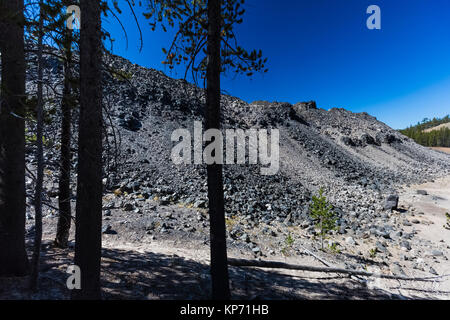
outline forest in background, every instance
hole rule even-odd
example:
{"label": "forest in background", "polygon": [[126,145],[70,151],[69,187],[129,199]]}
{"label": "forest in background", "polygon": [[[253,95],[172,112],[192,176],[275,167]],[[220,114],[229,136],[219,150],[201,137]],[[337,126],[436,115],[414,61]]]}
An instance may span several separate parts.
{"label": "forest in background", "polygon": [[450,129],[445,127],[438,130],[433,130],[425,133],[425,130],[441,125],[441,124],[450,123],[450,116],[448,115],[442,118],[435,118],[431,119],[425,118],[420,122],[413,126],[398,131],[411,138],[421,145],[429,147],[450,147]]}

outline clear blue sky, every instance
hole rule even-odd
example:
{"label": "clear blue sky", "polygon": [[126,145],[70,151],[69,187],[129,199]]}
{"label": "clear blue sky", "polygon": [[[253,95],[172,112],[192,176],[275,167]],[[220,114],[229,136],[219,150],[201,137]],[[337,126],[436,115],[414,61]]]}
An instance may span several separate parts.
{"label": "clear blue sky", "polygon": [[[321,108],[343,107],[355,112],[365,111],[394,128],[403,128],[426,117],[443,116],[450,113],[450,1],[442,0],[247,0],[245,6],[247,11],[244,17],[244,23],[237,28],[236,33],[240,44],[248,49],[261,49],[268,60],[269,73],[262,75],[256,75],[249,79],[243,76],[223,79],[222,86],[228,93],[249,102],[256,100],[283,101],[294,103],[301,101],[315,100]],[[103,25],[115,37],[114,52],[138,64],[165,71],[170,76],[180,78],[185,75],[181,68],[171,73],[160,62],[165,58],[160,47],[169,47],[174,32],[152,31],[139,11],[139,21],[144,34],[144,49],[139,53],[138,29],[124,2],[120,1],[123,12],[120,18],[127,29],[129,44],[127,50],[124,36],[118,23],[111,17],[105,18]],[[367,7],[374,4],[381,8],[381,30],[367,30],[366,21],[369,16],[366,12]]]}

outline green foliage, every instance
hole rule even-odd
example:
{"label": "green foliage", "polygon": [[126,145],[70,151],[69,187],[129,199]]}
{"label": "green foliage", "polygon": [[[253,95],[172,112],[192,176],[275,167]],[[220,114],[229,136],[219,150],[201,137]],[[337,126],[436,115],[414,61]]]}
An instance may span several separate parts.
{"label": "green foliage", "polygon": [[444,226],[445,229],[450,230],[450,215],[447,211],[445,214],[446,218],[446,224]]}
{"label": "green foliage", "polygon": [[289,247],[293,247],[292,246],[294,242],[294,239],[292,237],[290,233],[289,233],[285,240],[285,244]]}
{"label": "green foliage", "polygon": [[288,256],[290,251],[291,250],[295,240],[293,238],[290,233],[289,232],[285,239],[285,244],[283,248],[282,247],[281,252],[284,256]]}
{"label": "green foliage", "polygon": [[373,248],[369,250],[369,255],[371,258],[375,258],[377,251],[377,249],[375,248]]}
{"label": "green foliage", "polygon": [[115,70],[112,74],[113,78],[120,81],[131,80],[133,76],[133,74],[124,70]]}
{"label": "green foliage", "polygon": [[[34,144],[38,141],[37,140],[36,134],[32,134],[34,135],[28,136],[25,137],[26,143],[29,143]],[[42,137],[43,144],[46,146],[48,145],[48,140],[44,137]]]}
{"label": "green foliage", "polygon": [[[29,135],[28,130],[26,127],[25,132],[25,142],[28,144],[36,144],[37,140],[37,138],[36,134],[30,134]],[[50,140],[46,139],[44,135],[42,138],[43,145],[49,147],[51,143]]]}
{"label": "green foliage", "polygon": [[[206,52],[206,47],[208,35],[208,29],[207,0],[193,0],[189,1],[179,0],[146,0],[146,6],[147,10],[144,14],[153,30],[155,29],[157,24],[161,25],[164,31],[166,31],[165,21],[172,28],[178,23],[177,31],[170,48],[162,48],[166,58],[162,63],[173,69],[175,65],[186,64],[185,79],[188,71],[192,70],[192,77],[196,83],[199,74],[202,80],[206,78],[207,57]],[[221,72],[232,71],[236,73],[251,76],[256,72],[267,72],[265,65],[268,59],[263,57],[261,50],[254,50],[250,52],[238,45],[234,30],[237,25],[243,22],[242,16],[246,13],[243,7],[245,0],[222,0],[221,57]]]}
{"label": "green foliage", "polygon": [[[25,121],[37,122],[37,114],[36,110],[37,104],[37,100],[36,96],[32,96],[32,97],[26,99],[25,104]],[[57,110],[55,106],[55,100],[53,99],[46,99],[44,102],[47,108],[43,110],[44,114],[44,123],[49,125],[52,121],[52,115],[54,115],[55,114]]]}
{"label": "green foliage", "polygon": [[334,242],[330,244],[329,243],[329,247],[328,245],[330,251],[337,254],[340,253],[342,252],[340,251],[342,250],[338,249],[338,243]]}
{"label": "green foliage", "polygon": [[316,228],[319,229],[319,235],[321,239],[321,246],[323,251],[323,242],[327,234],[331,231],[337,229],[336,220],[337,222],[337,216],[333,209],[333,205],[329,204],[326,198],[323,194],[323,188],[320,188],[318,196],[312,196],[312,202],[309,208],[311,218],[316,221]]}
{"label": "green foliage", "polygon": [[418,124],[399,131],[401,133],[409,137],[414,140],[418,143],[424,146],[431,147],[450,147],[450,128],[442,128],[438,130],[434,130],[429,132],[424,132],[424,130],[435,127],[442,124],[446,123],[450,123],[450,116],[448,115],[442,118],[434,118],[431,120],[426,118],[421,122],[418,123]]}

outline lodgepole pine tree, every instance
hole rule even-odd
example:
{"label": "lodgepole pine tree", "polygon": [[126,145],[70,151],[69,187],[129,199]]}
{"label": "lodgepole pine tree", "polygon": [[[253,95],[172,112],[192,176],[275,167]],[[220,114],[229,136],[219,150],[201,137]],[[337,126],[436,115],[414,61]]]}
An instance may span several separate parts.
{"label": "lodgepole pine tree", "polygon": [[25,247],[25,219],[26,203],[25,180],[25,67],[24,40],[24,16],[23,12],[24,6],[23,0],[0,0],[0,43],[2,70],[1,79],[0,132],[0,276],[25,276],[29,271],[28,259]]}
{"label": "lodgepole pine tree", "polygon": [[35,217],[35,230],[34,245],[32,257],[30,284],[30,289],[34,291],[37,289],[38,283],[40,257],[42,237],[42,202],[43,182],[44,170],[43,147],[43,95],[43,27],[44,19],[43,4],[43,0],[40,0],[39,4],[40,10],[38,28],[38,49],[37,60],[38,64],[37,103],[36,109],[37,117],[37,133],[36,131],[37,147],[36,155],[37,161],[37,169],[35,195],[34,199]]}
{"label": "lodgepole pine tree", "polygon": [[64,66],[64,80],[63,95],[61,103],[62,118],[61,121],[61,150],[60,165],[59,188],[58,205],[59,203],[59,214],[57,228],[57,232],[55,240],[55,245],[61,248],[67,247],[72,218],[71,213],[71,206],[70,202],[71,196],[70,180],[71,168],[71,142],[72,98],[72,88],[71,84],[72,78],[72,51],[73,39],[72,30],[68,28],[63,32],[62,46],[65,57]]}
{"label": "lodgepole pine tree", "polygon": [[100,281],[102,206],[102,92],[101,73],[102,51],[101,26],[101,10],[99,1],[80,0],[81,18],[80,41],[80,108],[78,154],[78,175],[76,212],[75,263],[81,269],[81,289],[74,289],[72,295],[72,299],[97,299],[101,298]]}
{"label": "lodgepole pine tree", "polygon": [[[212,286],[212,293],[213,299],[225,300],[230,298],[227,256],[226,241],[226,233],[224,207],[222,164],[215,163],[207,165],[207,177],[210,223],[211,259],[211,273],[213,281]],[[206,112],[205,114],[206,130],[213,129],[220,129],[220,118],[221,110],[220,106],[221,92],[220,85],[221,63],[221,40],[220,36],[221,26],[221,9],[220,0],[208,0],[208,29],[207,52],[208,61],[206,79],[207,79],[206,98]]]}
{"label": "lodgepole pine tree", "polygon": [[[176,35],[169,50],[163,49],[167,59],[162,63],[169,65],[172,70],[175,64],[187,63],[185,77],[189,68],[192,70],[194,81],[199,73],[206,82],[206,102],[205,119],[206,129],[220,129],[221,107],[220,109],[221,90],[220,81],[221,73],[230,68],[239,73],[244,73],[249,77],[256,71],[265,70],[264,65],[267,60],[262,58],[262,51],[249,53],[237,44],[236,38],[233,30],[234,25],[242,22],[241,16],[246,12],[241,6],[244,0],[196,0],[188,2],[181,0],[168,1],[164,0],[155,0],[147,2],[149,11],[143,15],[148,19],[155,18],[150,24],[153,30],[157,24],[166,20],[172,28],[177,20],[179,22]],[[220,163],[207,164],[207,176],[210,222],[212,297],[217,300],[230,299],[227,256],[223,185],[223,169]]]}

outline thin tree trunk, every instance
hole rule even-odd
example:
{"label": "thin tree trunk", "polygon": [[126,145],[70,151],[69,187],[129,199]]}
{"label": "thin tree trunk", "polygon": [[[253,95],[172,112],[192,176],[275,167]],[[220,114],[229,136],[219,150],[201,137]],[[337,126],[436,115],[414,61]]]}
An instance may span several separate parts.
{"label": "thin tree trunk", "polygon": [[37,169],[35,195],[34,203],[35,211],[35,229],[34,246],[32,258],[32,271],[30,279],[30,289],[35,291],[38,285],[39,267],[42,237],[42,202],[43,180],[44,170],[43,147],[43,65],[43,15],[42,0],[40,2],[40,7],[39,28],[37,61],[38,65],[37,104],[36,110],[37,112],[37,131],[36,135],[37,141],[37,149],[36,153],[37,159]]}
{"label": "thin tree trunk", "polygon": [[76,214],[76,229],[75,264],[81,269],[81,290],[74,289],[72,297],[76,299],[101,299],[100,280],[102,207],[102,94],[101,71],[102,52],[100,6],[100,1],[81,0],[80,76],[80,110],[78,156],[78,176]]}
{"label": "thin tree trunk", "polygon": [[71,168],[71,109],[72,105],[71,92],[71,66],[72,52],[71,48],[72,44],[72,34],[71,30],[67,28],[64,46],[66,60],[64,67],[64,83],[63,96],[61,106],[62,111],[61,130],[61,146],[60,167],[59,190],[59,215],[57,227],[57,232],[55,240],[55,245],[63,249],[67,247],[71,223],[71,206],[70,202],[71,196],[70,180]]}
{"label": "thin tree trunk", "polygon": [[28,260],[25,247],[25,217],[26,207],[25,176],[25,69],[23,13],[24,5],[22,0],[0,0],[0,11],[4,19],[1,26],[0,35],[2,59],[2,72],[0,118],[0,276],[22,276],[28,273],[29,269]]}
{"label": "thin tree trunk", "polygon": [[[222,164],[213,164],[207,166],[207,176],[209,205],[210,225],[211,259],[212,298],[218,300],[230,299],[227,257],[224,205]],[[220,46],[221,44],[220,32],[221,26],[221,0],[208,0],[208,18],[209,22],[208,39],[207,93],[206,102],[206,129],[220,129],[220,101],[221,95],[220,84],[221,62]]]}
{"label": "thin tree trunk", "polygon": [[324,246],[323,244],[324,238],[323,229],[323,225],[322,216],[320,219],[320,224],[321,240],[321,249],[324,250]]}

